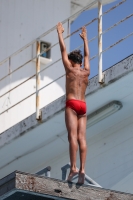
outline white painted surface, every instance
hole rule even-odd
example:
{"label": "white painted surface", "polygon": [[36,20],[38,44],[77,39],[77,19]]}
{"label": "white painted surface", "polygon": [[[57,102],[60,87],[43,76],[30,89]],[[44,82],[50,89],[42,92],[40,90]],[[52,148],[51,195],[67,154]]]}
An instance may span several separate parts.
{"label": "white painted surface", "polygon": [[[56,0],[47,1],[41,0],[23,0],[25,1],[17,0],[19,1],[10,0],[6,1],[2,0],[0,2],[0,45],[2,50],[0,56],[0,62],[28,43],[32,41],[45,32],[57,24],[57,22],[62,21],[70,16],[70,0]],[[32,61],[13,73],[9,76],[9,72],[13,71],[34,57],[35,57],[35,53],[36,45],[34,44],[27,48],[23,51],[16,55],[11,58],[11,65],[9,68],[9,60],[5,63],[0,66],[0,79],[7,75],[7,77],[0,81],[0,113],[4,113],[0,116],[0,133],[1,133],[12,126],[25,118],[35,112],[36,109],[35,96],[36,95],[32,95],[36,91],[36,84],[34,73],[35,75],[36,67],[35,62]],[[65,91],[64,78],[60,79],[60,80],[46,88],[41,91],[41,108],[58,98],[63,95]],[[61,62],[57,62],[56,64],[43,71],[41,74],[41,87],[46,85],[65,73],[64,69]],[[57,30],[44,37],[40,40],[46,41],[52,45],[58,42]],[[51,50],[51,58],[53,62],[60,58],[60,53],[59,44]],[[69,39],[66,39],[66,44],[69,52]],[[65,29],[64,38],[66,35],[67,29],[66,31],[67,24],[64,24]],[[21,101],[23,102],[10,109],[9,108]],[[47,65],[41,64],[41,70],[45,68],[48,64]],[[23,101],[22,101],[25,98],[31,95],[33,96]],[[6,113],[3,111],[9,109]],[[25,81],[24,85],[21,83]],[[32,76],[34,76],[33,78],[29,79]],[[17,86],[20,84],[21,84],[18,88]],[[27,81],[25,80],[30,79]],[[11,90],[10,92],[7,91]],[[7,94],[4,93],[8,92]],[[15,87],[17,88],[13,89]]]}

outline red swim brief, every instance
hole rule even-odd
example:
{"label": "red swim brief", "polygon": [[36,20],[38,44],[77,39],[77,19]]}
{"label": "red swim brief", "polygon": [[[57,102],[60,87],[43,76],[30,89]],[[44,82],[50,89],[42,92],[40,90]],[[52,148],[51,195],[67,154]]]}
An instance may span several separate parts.
{"label": "red swim brief", "polygon": [[84,115],[86,112],[86,102],[79,100],[73,99],[69,99],[71,100],[67,100],[66,103],[66,107],[69,107],[77,113],[77,115]]}

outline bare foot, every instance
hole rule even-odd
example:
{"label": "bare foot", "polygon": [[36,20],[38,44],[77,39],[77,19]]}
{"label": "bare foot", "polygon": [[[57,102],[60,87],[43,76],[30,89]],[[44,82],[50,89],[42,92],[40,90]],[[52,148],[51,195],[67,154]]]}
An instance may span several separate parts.
{"label": "bare foot", "polygon": [[79,176],[78,181],[77,183],[80,184],[84,184],[85,178],[85,173],[83,172],[79,172]]}
{"label": "bare foot", "polygon": [[75,171],[70,171],[69,175],[67,179],[67,181],[70,181],[71,182],[74,176],[75,176],[80,172],[77,170]]}

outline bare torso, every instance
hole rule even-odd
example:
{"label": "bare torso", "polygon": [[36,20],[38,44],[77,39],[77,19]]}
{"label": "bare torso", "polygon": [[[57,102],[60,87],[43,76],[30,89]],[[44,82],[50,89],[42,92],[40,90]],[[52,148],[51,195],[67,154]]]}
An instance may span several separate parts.
{"label": "bare torso", "polygon": [[86,70],[81,68],[70,67],[72,68],[68,70],[66,70],[66,100],[73,99],[75,99],[85,101],[85,93],[88,83],[88,74]]}

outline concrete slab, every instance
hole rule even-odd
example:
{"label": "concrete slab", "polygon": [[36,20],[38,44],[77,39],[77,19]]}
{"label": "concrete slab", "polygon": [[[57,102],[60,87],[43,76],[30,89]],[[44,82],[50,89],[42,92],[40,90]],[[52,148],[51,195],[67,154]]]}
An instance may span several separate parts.
{"label": "concrete slab", "polygon": [[34,200],[34,199],[38,200],[59,199],[63,200],[67,199],[86,200],[95,200],[93,199],[102,200],[119,200],[117,199],[126,200],[131,200],[133,199],[133,195],[127,193],[117,192],[113,190],[109,190],[92,186],[80,185],[74,183],[70,183],[63,181],[62,181],[55,179],[43,177],[37,175],[25,173],[17,171],[14,172],[1,180],[0,181],[0,199],[3,200]]}

